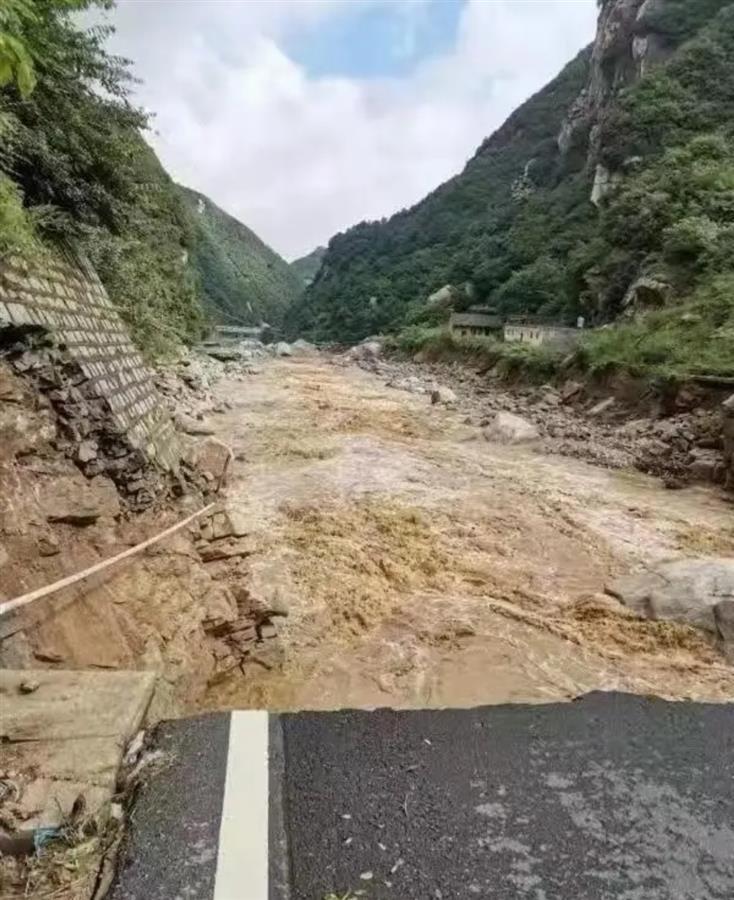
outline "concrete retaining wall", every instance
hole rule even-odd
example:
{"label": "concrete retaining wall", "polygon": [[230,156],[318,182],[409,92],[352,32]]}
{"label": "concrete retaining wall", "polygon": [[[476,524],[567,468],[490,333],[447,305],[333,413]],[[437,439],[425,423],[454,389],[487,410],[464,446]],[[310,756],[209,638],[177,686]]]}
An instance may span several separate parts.
{"label": "concrete retaining wall", "polygon": [[42,265],[29,266],[18,258],[0,261],[0,325],[39,326],[47,330],[79,366],[97,395],[107,401],[114,421],[126,434],[130,443],[166,470],[177,470],[181,452],[170,416],[163,406],[153,384],[151,370],[147,367],[99,279],[89,264],[75,258],[69,252],[59,252]]}

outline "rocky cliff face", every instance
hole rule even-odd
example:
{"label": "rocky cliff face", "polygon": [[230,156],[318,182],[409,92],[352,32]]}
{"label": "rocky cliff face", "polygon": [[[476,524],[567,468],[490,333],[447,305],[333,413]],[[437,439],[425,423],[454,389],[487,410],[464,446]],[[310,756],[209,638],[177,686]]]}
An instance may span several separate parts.
{"label": "rocky cliff face", "polygon": [[591,199],[597,203],[608,191],[614,182],[612,174],[598,162],[600,147],[600,122],[606,108],[620,90],[634,83],[652,66],[665,60],[672,53],[673,46],[670,39],[660,28],[659,23],[669,0],[605,0],[600,13],[587,84],[573,103],[559,133],[558,144],[562,153],[567,154],[574,148],[587,149],[589,165],[597,170]]}

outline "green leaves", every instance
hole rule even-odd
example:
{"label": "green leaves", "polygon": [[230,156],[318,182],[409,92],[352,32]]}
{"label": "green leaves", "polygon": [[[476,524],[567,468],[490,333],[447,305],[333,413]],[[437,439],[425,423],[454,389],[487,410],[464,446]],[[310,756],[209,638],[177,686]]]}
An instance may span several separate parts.
{"label": "green leaves", "polygon": [[38,23],[39,19],[31,3],[26,0],[3,0],[0,4],[0,88],[15,83],[22,98],[28,98],[36,84],[36,77],[33,58],[23,33]]}

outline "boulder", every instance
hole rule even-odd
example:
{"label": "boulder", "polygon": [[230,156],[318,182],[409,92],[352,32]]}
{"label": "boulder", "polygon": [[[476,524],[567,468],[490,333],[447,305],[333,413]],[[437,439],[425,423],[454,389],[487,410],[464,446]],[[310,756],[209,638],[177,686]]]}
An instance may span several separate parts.
{"label": "boulder", "polygon": [[290,357],[294,355],[293,348],[286,342],[280,341],[273,345],[272,352],[277,357]]}
{"label": "boulder", "polygon": [[186,459],[191,466],[198,469],[204,473],[208,473],[214,480],[219,481],[225,474],[231,458],[233,454],[231,448],[223,442],[213,437],[209,437],[194,444],[187,452]]}
{"label": "boulder", "polygon": [[558,391],[551,384],[544,384],[539,390],[536,397],[537,402],[543,403],[549,406],[558,406],[561,402],[561,397]]}
{"label": "boulder", "polygon": [[250,524],[242,512],[236,509],[229,508],[224,510],[215,512],[201,527],[202,537],[207,540],[217,540],[229,537],[242,537],[249,534],[252,529]]}
{"label": "boulder", "polygon": [[707,559],[685,559],[662,563],[647,572],[618,578],[607,587],[606,591],[643,617],[656,620],[670,620],[684,623],[700,628],[725,640],[730,640],[733,625],[732,606],[734,599],[734,558],[711,558]]}
{"label": "boulder", "polygon": [[239,360],[241,357],[241,351],[236,347],[231,346],[227,347],[223,346],[207,346],[203,348],[208,355],[219,361],[224,362],[235,360]]}
{"label": "boulder", "polygon": [[114,517],[120,514],[119,498],[115,485],[109,478],[99,475],[89,480],[80,474],[59,475],[43,485],[40,492],[40,501],[49,522],[60,522],[83,526],[92,524],[102,517]]}
{"label": "boulder", "polygon": [[563,385],[560,391],[560,397],[563,404],[569,403],[580,396],[583,391],[583,384],[577,381],[571,380],[567,380]]}
{"label": "boulder", "polygon": [[639,278],[629,287],[622,301],[622,305],[626,315],[633,315],[637,312],[665,307],[671,293],[671,285],[665,281],[652,276],[645,275]]}
{"label": "boulder", "polygon": [[447,387],[438,385],[431,392],[431,404],[452,404],[456,402],[457,396],[453,390]]}
{"label": "boulder", "polygon": [[692,478],[696,480],[717,483],[723,481],[725,477],[725,465],[723,457],[717,450],[696,447],[691,450],[690,459],[687,468]]}
{"label": "boulder", "polygon": [[177,413],[174,419],[177,428],[184,433],[193,436],[210,436],[215,433],[215,429],[205,421],[198,420],[184,413]]}
{"label": "boulder", "polygon": [[537,428],[529,421],[512,413],[501,411],[496,413],[494,417],[483,431],[485,439],[489,441],[506,444],[528,443],[538,440],[540,436]]}
{"label": "boulder", "polygon": [[51,412],[47,409],[37,408],[37,396],[32,395],[24,386],[21,380],[4,366],[0,364],[0,455],[7,458],[35,453],[56,437],[56,430]]}
{"label": "boulder", "polygon": [[347,356],[350,360],[364,361],[369,360],[375,360],[382,355],[383,346],[381,342],[376,340],[367,340],[362,343],[353,347],[348,351]]}
{"label": "boulder", "polygon": [[314,355],[318,353],[318,348],[313,344],[301,338],[299,338],[291,345],[294,352],[299,355]]}
{"label": "boulder", "polygon": [[76,457],[79,462],[84,463],[90,462],[98,457],[98,445],[96,441],[90,440],[85,440],[80,442],[76,453]]}

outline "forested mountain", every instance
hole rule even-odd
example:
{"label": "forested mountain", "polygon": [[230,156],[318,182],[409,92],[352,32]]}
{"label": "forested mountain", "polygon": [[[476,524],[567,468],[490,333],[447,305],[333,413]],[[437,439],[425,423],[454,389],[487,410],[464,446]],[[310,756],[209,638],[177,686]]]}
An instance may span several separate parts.
{"label": "forested mountain", "polygon": [[191,262],[199,275],[205,305],[212,318],[219,319],[226,324],[257,324],[264,321],[275,327],[281,327],[284,312],[303,291],[303,283],[284,260],[247,227],[224,211],[203,195],[182,186],[180,190],[194,221],[194,236]]}
{"label": "forested mountain", "polygon": [[297,275],[303,285],[307,286],[311,284],[317,274],[326,251],[326,247],[319,246],[308,254],[290,263],[291,270]]}
{"label": "forested mountain", "polygon": [[[294,330],[319,338],[354,339],[439,315],[424,304],[428,295],[445,284],[464,285],[466,302],[487,301],[505,313],[530,313],[572,320],[579,312],[598,325],[626,313],[640,355],[718,371],[734,369],[734,48],[734,3],[721,0],[603,0],[596,42],[566,67],[557,78],[517,110],[499,130],[484,142],[463,171],[415,206],[383,222],[363,223],[332,239],[317,278],[289,316]],[[613,356],[627,347],[632,335],[612,328],[598,349]]]}

